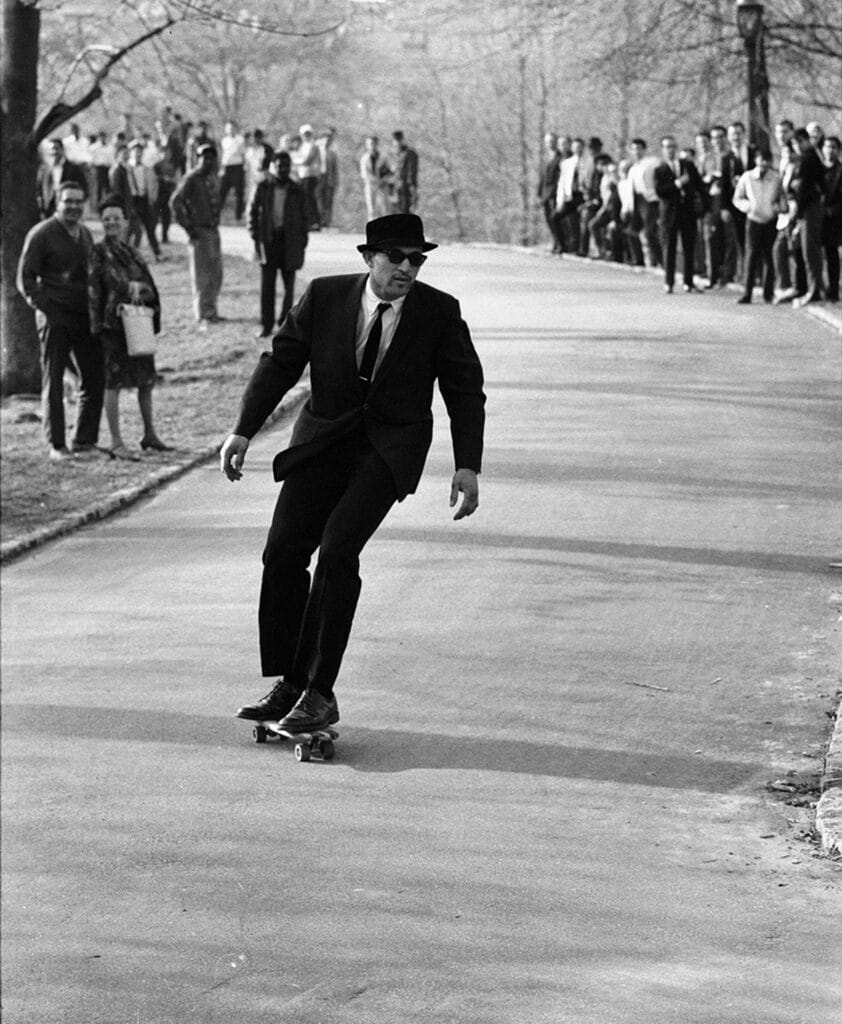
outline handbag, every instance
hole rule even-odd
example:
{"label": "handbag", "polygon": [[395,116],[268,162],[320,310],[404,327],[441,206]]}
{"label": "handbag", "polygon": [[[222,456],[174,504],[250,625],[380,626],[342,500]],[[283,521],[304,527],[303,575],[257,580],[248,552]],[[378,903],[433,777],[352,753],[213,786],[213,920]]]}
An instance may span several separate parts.
{"label": "handbag", "polygon": [[151,308],[136,304],[120,304],[117,309],[123,326],[126,340],[127,349],[129,356],[155,355],[156,343],[153,325],[154,312]]}

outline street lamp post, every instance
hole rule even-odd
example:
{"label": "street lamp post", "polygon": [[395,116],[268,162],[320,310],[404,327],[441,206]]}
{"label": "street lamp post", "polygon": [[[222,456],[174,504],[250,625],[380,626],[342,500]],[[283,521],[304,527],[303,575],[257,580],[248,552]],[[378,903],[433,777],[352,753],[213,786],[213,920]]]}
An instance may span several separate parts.
{"label": "street lamp post", "polygon": [[747,120],[750,143],[757,147],[768,149],[770,142],[769,119],[769,84],[766,68],[764,39],[763,4],[736,0],[736,18],[738,30],[744,42],[747,58]]}

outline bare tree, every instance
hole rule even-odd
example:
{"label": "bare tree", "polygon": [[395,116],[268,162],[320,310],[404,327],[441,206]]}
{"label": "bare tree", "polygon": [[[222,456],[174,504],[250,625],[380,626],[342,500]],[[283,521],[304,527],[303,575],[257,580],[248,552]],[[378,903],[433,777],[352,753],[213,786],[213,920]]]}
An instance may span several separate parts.
{"label": "bare tree", "polygon": [[[103,94],[103,84],[114,68],[134,51],[178,24],[196,20],[223,24],[274,36],[307,37],[334,32],[343,21],[329,4],[317,9],[307,0],[299,0],[308,17],[318,15],[322,24],[299,29],[265,14],[278,6],[264,3],[265,11],[252,14],[240,10],[232,17],[227,5],[206,0],[174,0],[153,4],[122,0],[124,12],[136,15],[137,34],[120,45],[85,44],[68,67],[60,96],[38,119],[38,72],[42,17],[38,0],[3,0],[3,30],[0,78],[2,101],[0,108],[0,159],[2,163],[2,281],[0,285],[0,323],[2,327],[2,358],[0,386],[4,395],[39,390],[40,382],[38,347],[32,312],[15,289],[16,263],[28,230],[36,221],[35,187],[40,143],[73,117],[92,106]],[[87,86],[74,99],[65,99],[71,78],[78,67],[84,67],[92,76]],[[234,80],[228,100],[235,103],[237,84]],[[58,65],[53,69],[54,83],[60,78]],[[113,16],[113,2],[108,9]],[[93,63],[95,53],[100,63]]]}

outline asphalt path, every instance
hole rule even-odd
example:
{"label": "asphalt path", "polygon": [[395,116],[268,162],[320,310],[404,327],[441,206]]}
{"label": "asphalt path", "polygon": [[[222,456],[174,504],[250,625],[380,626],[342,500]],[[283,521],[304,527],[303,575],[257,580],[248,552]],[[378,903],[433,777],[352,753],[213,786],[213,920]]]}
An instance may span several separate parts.
{"label": "asphalt path", "polygon": [[[269,460],[289,434],[285,424],[253,442],[243,481],[233,486],[208,464],[127,513],[43,547],[3,571],[3,1004],[8,1024],[151,1024],[467,1022],[486,1024],[837,1024],[841,1002],[839,869],[802,838],[810,816],[766,788],[790,771],[818,770],[838,669],[837,579],[826,569],[839,544],[838,337],[824,325],[776,307],[736,307],[730,294],[664,296],[655,278],[500,249],[453,246],[432,254],[423,278],[459,296],[488,375],[487,451],[477,515],[455,524],[448,503],[451,458],[446,418],[438,401],[436,436],[421,489],[393,511],[364,553],[362,600],[337,691],[342,712],[335,762],[297,764],[287,744],[256,745],[233,710],[269,687],[258,677],[255,616],[261,549],[274,500]],[[308,273],[343,272],[360,266],[351,238],[321,234],[310,242]],[[219,409],[221,436],[235,410]]]}

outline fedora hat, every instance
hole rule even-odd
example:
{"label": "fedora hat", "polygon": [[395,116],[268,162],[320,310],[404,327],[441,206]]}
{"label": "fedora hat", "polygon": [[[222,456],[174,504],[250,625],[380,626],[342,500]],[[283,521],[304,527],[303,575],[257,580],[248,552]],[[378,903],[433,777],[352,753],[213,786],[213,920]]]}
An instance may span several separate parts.
{"label": "fedora hat", "polygon": [[418,247],[425,253],[438,247],[436,243],[429,242],[424,237],[423,223],[420,217],[414,214],[392,214],[369,221],[366,226],[366,242],[357,246],[359,252],[396,246]]}

